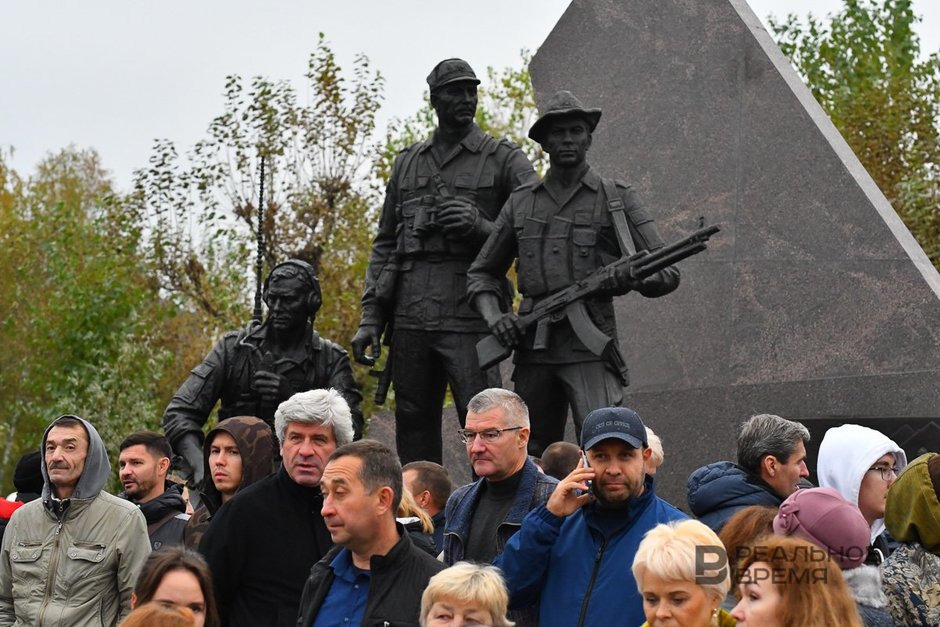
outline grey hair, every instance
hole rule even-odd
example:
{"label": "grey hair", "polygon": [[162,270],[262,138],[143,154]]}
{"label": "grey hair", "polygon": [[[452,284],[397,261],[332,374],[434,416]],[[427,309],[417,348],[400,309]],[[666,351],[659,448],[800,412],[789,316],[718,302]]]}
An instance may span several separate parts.
{"label": "grey hair", "polygon": [[354,431],[349,404],[337,390],[331,388],[311,390],[295,394],[279,405],[275,413],[275,429],[278,440],[283,444],[288,422],[293,422],[322,425],[331,427],[338,447],[353,441]]}
{"label": "grey hair", "polygon": [[761,414],[753,416],[743,424],[737,443],[738,464],[745,469],[756,474],[760,472],[761,462],[765,456],[772,455],[783,463],[787,463],[801,441],[805,446],[810,440],[810,434],[807,428],[799,422],[791,421],[773,414]]}
{"label": "grey hair", "polygon": [[646,426],[647,439],[649,448],[652,450],[651,457],[651,462],[657,467],[663,463],[664,459],[664,451],[661,439],[658,435],[654,433],[652,429]]}
{"label": "grey hair", "polygon": [[513,392],[502,388],[488,388],[476,394],[468,403],[467,410],[475,414],[481,414],[498,407],[503,409],[508,426],[530,428],[529,412],[526,405],[520,396]]}

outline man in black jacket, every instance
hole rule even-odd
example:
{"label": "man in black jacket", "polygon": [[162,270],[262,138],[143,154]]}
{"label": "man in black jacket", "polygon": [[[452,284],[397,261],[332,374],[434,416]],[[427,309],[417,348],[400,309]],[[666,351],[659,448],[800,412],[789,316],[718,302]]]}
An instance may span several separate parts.
{"label": "man in black jacket", "polygon": [[380,442],[362,440],[338,448],[331,457],[323,473],[322,483],[323,501],[322,515],[333,541],[338,545],[314,566],[304,588],[298,624],[306,626],[329,627],[337,625],[418,624],[422,593],[431,576],[443,569],[444,565],[414,545],[395,519],[402,492],[401,466],[396,455]]}
{"label": "man in black jacket", "polygon": [[286,627],[295,625],[303,585],[312,565],[322,558],[333,545],[320,511],[323,504],[320,481],[326,462],[337,447],[353,440],[353,423],[349,406],[340,393],[332,389],[318,389],[299,393],[280,404],[275,414],[275,424],[283,465],[277,472],[236,493],[213,516],[198,548],[210,566],[221,622],[228,627],[255,626]]}
{"label": "man in black jacket", "polygon": [[183,485],[167,481],[166,477],[169,468],[172,451],[167,439],[162,434],[146,431],[131,433],[119,444],[119,477],[124,489],[120,496],[138,505],[145,516],[152,550],[182,543],[184,530],[190,517],[186,512],[186,503],[182,494]]}

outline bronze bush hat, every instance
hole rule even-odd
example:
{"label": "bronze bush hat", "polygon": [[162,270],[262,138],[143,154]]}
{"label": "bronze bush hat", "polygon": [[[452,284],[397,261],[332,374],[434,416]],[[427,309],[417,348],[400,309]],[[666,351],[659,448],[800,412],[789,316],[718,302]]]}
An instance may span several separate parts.
{"label": "bronze bush hat", "polygon": [[460,81],[471,81],[478,85],[480,84],[480,80],[476,77],[475,73],[467,62],[458,58],[450,58],[442,61],[436,65],[426,79],[429,86],[432,92],[448,84]]}
{"label": "bronze bush hat", "polygon": [[549,99],[544,112],[529,130],[528,136],[535,141],[541,143],[550,122],[556,118],[569,115],[580,115],[589,123],[589,131],[593,132],[597,125],[601,116],[601,110],[596,108],[586,109],[579,99],[566,89],[557,92]]}

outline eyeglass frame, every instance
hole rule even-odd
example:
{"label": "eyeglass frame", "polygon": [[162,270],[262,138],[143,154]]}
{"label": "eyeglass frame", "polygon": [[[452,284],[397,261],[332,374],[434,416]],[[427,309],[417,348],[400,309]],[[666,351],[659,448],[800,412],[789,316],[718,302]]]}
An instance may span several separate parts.
{"label": "eyeglass frame", "polygon": [[[477,436],[480,436],[484,443],[492,444],[499,440],[503,432],[520,430],[526,427],[518,426],[499,429],[494,428],[486,429],[476,432],[465,429],[457,429],[457,435],[465,445],[470,445],[475,441]],[[494,433],[490,440],[485,434]]]}
{"label": "eyeglass frame", "polygon": [[892,477],[896,479],[900,470],[897,466],[873,466],[868,469],[869,472],[874,471],[878,471],[883,481],[887,481],[890,479],[885,474],[889,472],[894,476]]}

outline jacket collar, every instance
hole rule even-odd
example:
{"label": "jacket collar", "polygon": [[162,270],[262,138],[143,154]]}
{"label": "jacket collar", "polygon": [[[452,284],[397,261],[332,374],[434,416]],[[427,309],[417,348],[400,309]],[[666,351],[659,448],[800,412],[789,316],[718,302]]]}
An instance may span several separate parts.
{"label": "jacket collar", "polygon": [[[585,168],[580,179],[580,184],[586,186],[593,192],[597,192],[601,185],[601,177],[589,164],[585,163]],[[533,187],[533,189],[538,189],[544,186],[546,181],[553,178],[551,168],[549,170],[544,178],[536,183]]]}
{"label": "jacket collar", "polygon": [[[459,143],[460,146],[469,151],[477,154],[482,148],[487,136],[474,122],[468,133],[463,137]],[[424,152],[430,149],[437,134],[436,130],[433,136],[421,144],[418,152]]]}

